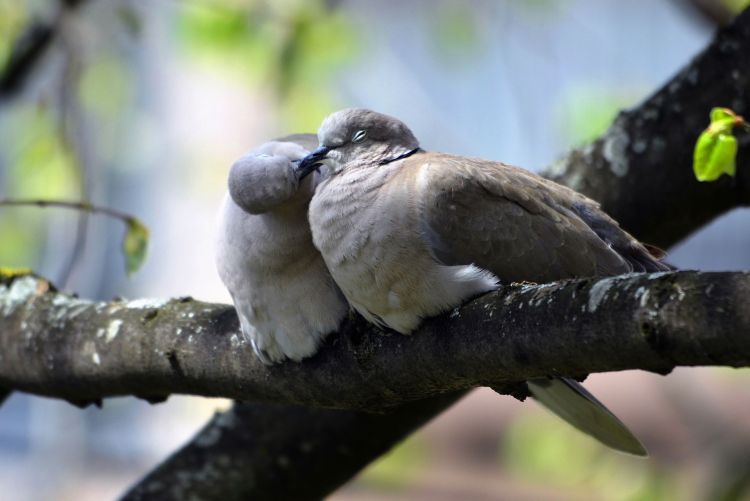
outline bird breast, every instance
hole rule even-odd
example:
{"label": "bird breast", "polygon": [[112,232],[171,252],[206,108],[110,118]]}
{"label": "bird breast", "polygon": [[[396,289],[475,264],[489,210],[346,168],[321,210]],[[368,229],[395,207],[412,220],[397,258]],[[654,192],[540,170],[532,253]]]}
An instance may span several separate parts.
{"label": "bird breast", "polygon": [[[331,280],[324,263],[312,244],[310,232],[303,211],[295,218],[275,216],[271,214],[251,215],[244,212],[227,196],[224,201],[217,250],[217,263],[220,276],[231,293],[240,316],[261,335],[278,337],[277,342],[301,343],[307,338],[327,333],[335,329],[347,310],[347,305]],[[286,354],[294,353],[290,347]]]}
{"label": "bird breast", "polygon": [[315,245],[320,251],[333,277],[353,307],[370,321],[407,334],[417,327],[423,318],[434,315],[456,306],[469,297],[496,288],[496,281],[492,275],[472,266],[444,266],[433,258],[420,234],[416,176],[399,168],[400,161],[376,168],[345,171],[321,184],[310,206],[309,216]]}

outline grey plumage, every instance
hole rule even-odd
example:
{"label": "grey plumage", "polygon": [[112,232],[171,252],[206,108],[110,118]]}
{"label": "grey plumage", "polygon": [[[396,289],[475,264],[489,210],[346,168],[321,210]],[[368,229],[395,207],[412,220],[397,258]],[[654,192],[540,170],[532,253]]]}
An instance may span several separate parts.
{"label": "grey plumage", "polygon": [[[304,169],[317,162],[327,164],[331,175],[319,185],[309,209],[314,242],[333,276],[352,306],[370,321],[406,334],[415,329],[423,319],[451,309],[469,298],[496,288],[498,282],[526,281],[545,282],[574,277],[611,275],[634,271],[657,271],[669,269],[601,210],[595,202],[567,188],[518,168],[492,161],[422,151],[408,127],[395,118],[363,109],[347,109],[328,116],[318,132],[320,147],[299,164]],[[609,442],[630,453],[645,454],[643,447],[618,420],[576,383],[567,379],[564,384],[532,384],[534,392],[555,392],[548,400],[538,396],[541,402],[578,427],[601,439],[601,420],[607,421],[619,434]],[[593,408],[600,408],[596,420],[579,419],[573,423],[571,416],[585,416]],[[571,412],[563,412],[560,406],[569,405]]]}
{"label": "grey plumage", "polygon": [[320,255],[313,245],[306,214],[308,205],[320,177],[317,172],[300,182],[294,161],[301,159],[316,143],[315,136],[310,134],[292,136],[265,144],[251,151],[235,162],[230,171],[227,194],[222,205],[217,248],[217,267],[221,278],[231,295],[240,320],[242,332],[260,359],[268,365],[289,358],[297,361],[314,354],[323,338],[336,329],[349,309],[345,299],[331,278]]}
{"label": "grey plumage", "polygon": [[527,382],[530,393],[540,403],[579,430],[590,435],[609,447],[636,455],[647,455],[646,450],[622,422],[595,397],[576,381],[566,377],[551,377],[543,379],[537,379]]}

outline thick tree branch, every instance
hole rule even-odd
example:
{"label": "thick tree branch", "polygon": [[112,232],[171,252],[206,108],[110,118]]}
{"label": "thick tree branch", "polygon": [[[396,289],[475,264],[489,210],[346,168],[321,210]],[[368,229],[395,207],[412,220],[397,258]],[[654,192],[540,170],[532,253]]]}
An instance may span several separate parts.
{"label": "thick tree branch", "polygon": [[179,393],[354,410],[383,408],[452,391],[513,382],[554,373],[579,376],[593,372],[640,369],[665,373],[678,365],[750,366],[750,307],[750,273],[677,272],[673,273],[576,280],[554,284],[510,286],[470,302],[449,314],[429,320],[412,336],[385,335],[359,318],[351,317],[316,358],[267,368],[259,363],[241,337],[233,308],[185,299],[159,304],[144,301],[93,303],[48,290],[44,281],[22,276],[0,290],[0,354],[0,387],[83,402],[117,395],[138,395],[149,399]]}
{"label": "thick tree branch", "polygon": [[268,404],[237,404],[229,411],[216,415],[186,448],[155,470],[124,496],[124,500],[132,501],[153,499],[181,501],[187,499],[234,501],[253,499],[283,499],[306,500],[321,499],[352,477],[365,466],[456,400],[460,395],[452,394],[400,406],[391,413],[381,414],[315,409],[295,406]]}
{"label": "thick tree branch", "polygon": [[750,204],[750,136],[743,134],[738,158],[736,178],[725,177],[714,183],[698,183],[692,173],[693,146],[700,132],[707,126],[710,108],[717,106],[727,106],[741,114],[750,112],[750,57],[750,8],[738,16],[733,24],[719,31],[713,42],[675,77],[639,106],[621,113],[608,131],[592,144],[574,151],[548,169],[547,176],[583,193],[600,202],[605,210],[630,231],[645,241],[665,247],[685,237],[696,228],[731,209]]}

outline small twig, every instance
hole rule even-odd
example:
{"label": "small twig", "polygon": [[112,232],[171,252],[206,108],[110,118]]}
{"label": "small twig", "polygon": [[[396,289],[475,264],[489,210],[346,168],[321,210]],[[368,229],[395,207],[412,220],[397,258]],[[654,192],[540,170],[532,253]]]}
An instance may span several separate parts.
{"label": "small twig", "polygon": [[138,222],[135,217],[120,211],[106,207],[98,206],[85,202],[54,200],[18,199],[0,198],[0,206],[21,206],[45,208],[52,207],[63,208],[107,215],[107,216],[118,219],[129,225]]}
{"label": "small twig", "polygon": [[61,0],[60,5],[57,12],[50,21],[36,20],[29,24],[14,42],[9,60],[0,73],[0,100],[14,96],[23,88],[32,73],[44,58],[43,57],[53,42],[58,33],[62,16],[66,10],[74,10],[82,4],[85,0]]}
{"label": "small twig", "polygon": [[82,201],[77,202],[73,201],[50,200],[16,199],[0,198],[0,206],[33,206],[41,208],[55,207],[102,214],[118,219],[124,222],[126,226],[126,231],[122,243],[122,251],[125,258],[125,269],[128,274],[135,272],[141,267],[145,258],[148,241],[148,228],[135,217],[128,214],[111,208],[98,206]]}
{"label": "small twig", "polygon": [[27,27],[15,42],[10,58],[4,71],[0,76],[0,97],[6,97],[15,94],[24,84],[30,74],[42,57],[54,36],[54,25],[36,23]]}

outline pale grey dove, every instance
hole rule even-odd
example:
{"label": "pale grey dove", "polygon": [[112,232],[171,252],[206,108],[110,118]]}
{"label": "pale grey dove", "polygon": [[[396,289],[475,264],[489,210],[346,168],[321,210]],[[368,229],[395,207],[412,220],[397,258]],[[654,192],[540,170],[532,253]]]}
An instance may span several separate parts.
{"label": "pale grey dove", "polygon": [[318,142],[313,134],[291,136],[266,143],[243,156],[230,169],[227,192],[221,209],[216,260],[219,274],[231,295],[240,320],[242,333],[260,359],[267,364],[279,362],[287,358],[297,361],[314,354],[325,336],[336,329],[349,309],[345,299],[331,278],[320,255],[313,245],[307,217],[307,208],[319,178],[318,173],[301,181],[294,162],[305,156]]}
{"label": "pale grey dove", "polygon": [[[314,241],[334,278],[352,306],[371,322],[407,334],[414,330],[422,320],[453,308],[466,300],[514,281],[548,282],[568,278],[619,274],[634,271],[661,271],[669,269],[587,197],[527,171],[501,163],[421,150],[413,133],[399,119],[364,109],[346,109],[326,117],[318,132],[320,146],[298,165],[302,176],[321,163],[327,165],[330,176],[320,183],[308,210]],[[613,448],[643,456],[647,452],[627,428],[577,382],[561,376],[527,382],[532,395],[568,422]]]}

